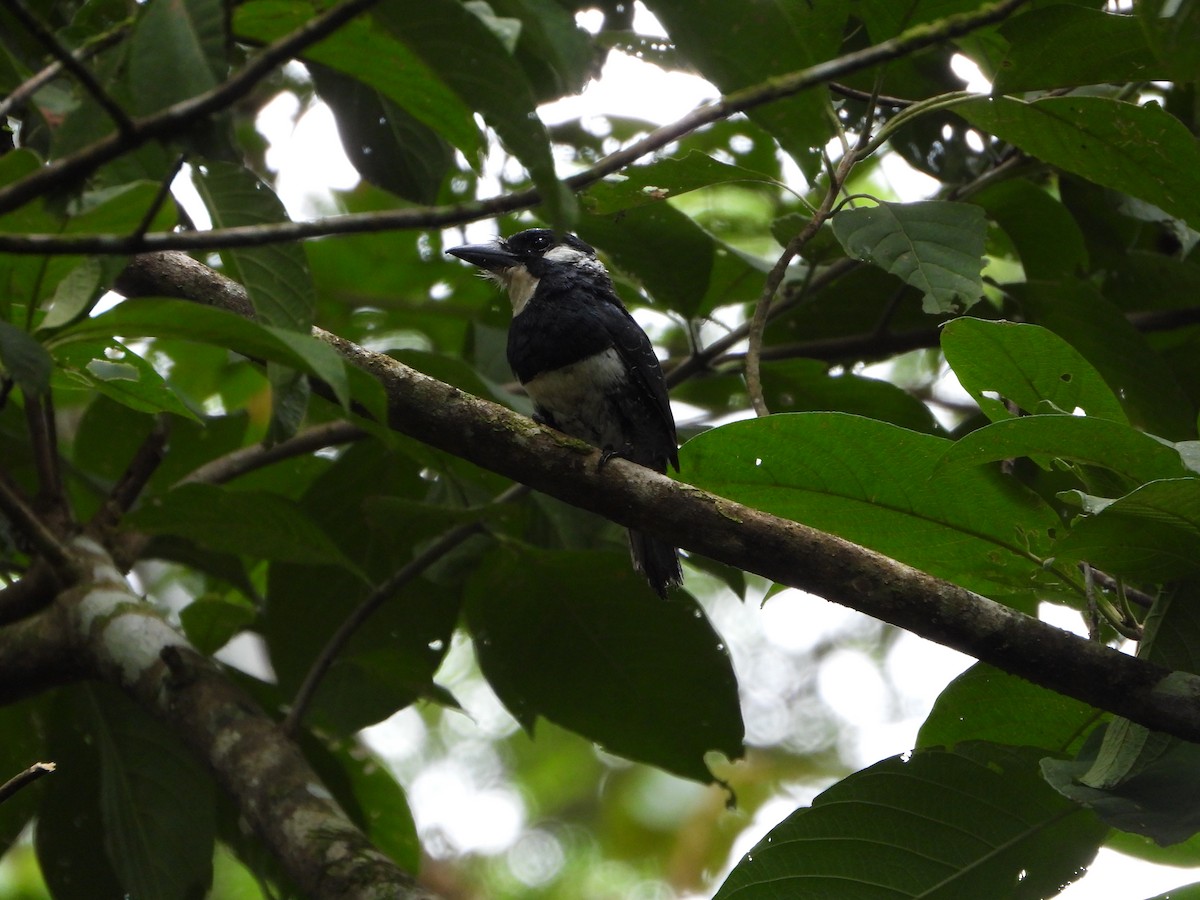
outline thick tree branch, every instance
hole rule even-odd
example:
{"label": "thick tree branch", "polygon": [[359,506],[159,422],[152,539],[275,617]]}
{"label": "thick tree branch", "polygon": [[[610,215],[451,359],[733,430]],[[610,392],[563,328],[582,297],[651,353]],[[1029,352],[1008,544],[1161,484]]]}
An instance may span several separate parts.
{"label": "thick tree branch", "polygon": [[599,469],[597,450],[497,405],[471,395],[318,328],[313,333],[381,382],[389,399],[389,425],[397,431],[582,508],[709,557],[842,604],[962,652],[1038,684],[1161,731],[1200,741],[1200,677],[1168,670],[1089,641],[837,537],[755,510],[618,459]]}
{"label": "thick tree branch", "polygon": [[[62,595],[51,612],[65,625],[57,656],[78,656],[91,675],[120,686],[148,710],[169,724],[207,765],[238,806],[240,812],[306,896],[336,900],[391,898],[398,900],[432,900],[432,896],[375,849],[324,790],[313,789],[322,783],[296,746],[286,739],[273,720],[223,675],[217,665],[191,648],[158,614],[132,592],[103,549],[89,538],[78,538],[71,547],[91,576]],[[0,672],[13,663],[8,633],[0,632]]]}
{"label": "thick tree branch", "polygon": [[[445,228],[532,207],[542,201],[539,193],[533,188],[479,201],[445,206],[348,215],[320,220],[218,229],[202,232],[63,236],[50,234],[0,235],[0,252],[45,254],[128,254],[171,249],[190,250],[255,246],[330,235],[410,229]],[[937,22],[913,28],[892,39],[732,93],[711,104],[707,104],[601,160],[589,169],[563,180],[568,187],[577,192],[706,125],[836,79],[909,54],[1003,20],[1029,0],[1002,0],[972,12],[951,16]],[[57,183],[60,178],[76,178],[123,151],[109,137],[71,157],[52,163],[0,192],[0,213],[25,202]],[[208,100],[251,69],[249,65],[238,76],[206,94],[134,124],[142,141],[175,131],[179,126],[175,120],[159,122],[170,112],[188,122],[218,109],[242,94]],[[53,167],[64,168],[75,159],[74,168],[45,175]],[[84,156],[110,154],[94,162]]]}

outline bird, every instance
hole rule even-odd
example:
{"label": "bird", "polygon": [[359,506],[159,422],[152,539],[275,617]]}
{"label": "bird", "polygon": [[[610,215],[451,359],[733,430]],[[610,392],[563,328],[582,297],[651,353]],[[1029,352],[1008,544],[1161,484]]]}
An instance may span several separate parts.
{"label": "bird", "polygon": [[[507,359],[514,374],[534,403],[534,420],[601,449],[600,466],[615,455],[662,473],[679,467],[676,427],[661,366],[648,337],[618,297],[611,278],[595,249],[573,234],[558,234],[551,229],[533,228],[491,242],[454,247],[445,252],[482,269],[482,274],[506,289],[513,310],[507,338]],[[632,565],[664,600],[670,587],[683,583],[677,548],[631,528],[628,533]]]}

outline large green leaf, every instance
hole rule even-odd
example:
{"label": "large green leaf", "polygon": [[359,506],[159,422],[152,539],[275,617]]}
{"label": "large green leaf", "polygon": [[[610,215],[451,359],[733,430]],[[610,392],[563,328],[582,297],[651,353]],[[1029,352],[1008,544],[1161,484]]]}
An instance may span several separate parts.
{"label": "large green leaf", "polygon": [[574,198],[557,179],[547,131],[537,115],[533,92],[524,72],[497,35],[478,16],[456,0],[427,0],[420,4],[382,4],[373,10],[374,19],[419,57],[467,106],[482,115],[509,151],[525,166],[540,192],[548,220],[557,227],[567,227],[573,218]]}
{"label": "large green leaf", "polygon": [[[471,164],[475,165],[483,144],[471,109],[419,56],[368,18],[361,16],[306,50],[305,58],[334,70],[378,92],[460,150]],[[255,0],[237,7],[233,22],[235,34],[263,41],[273,41],[299,27],[313,15],[311,4],[289,0]]]}
{"label": "large green leaf", "polygon": [[53,362],[46,350],[37,340],[26,331],[7,322],[0,321],[0,369],[31,397],[48,391]]}
{"label": "large green leaf", "polygon": [[116,340],[103,341],[74,341],[55,348],[54,360],[60,370],[83,385],[99,391],[114,400],[141,412],[167,412],[190,418],[196,418],[196,414],[187,406],[149,362]]}
{"label": "large green leaf", "polygon": [[776,412],[827,411],[844,412],[875,419],[917,431],[937,433],[940,429],[930,409],[917,398],[890,382],[844,372],[832,375],[826,363],[809,359],[794,359],[767,362],[762,366],[764,395],[769,409]]}
{"label": "large green leaf", "polygon": [[337,131],[344,151],[360,175],[372,183],[416,203],[434,204],[437,200],[444,178],[453,168],[454,154],[452,145],[377,89],[323,66],[310,64],[310,69],[322,98],[331,108],[337,121]]}
{"label": "large green leaf", "polygon": [[701,434],[680,448],[683,480],[751,506],[828,531],[983,594],[1032,609],[1038,587],[1059,589],[1074,577],[1067,571],[1042,566],[1051,554],[1050,533],[1061,525],[1056,514],[1034,495],[993,471],[975,468],[937,474],[937,464],[950,445],[948,440],[867,419],[835,413],[796,413],[732,423]]}
{"label": "large green leaf", "polygon": [[333,349],[305,334],[258,324],[233,313],[184,301],[154,298],[141,298],[126,301],[101,315],[82,320],[59,333],[50,343],[52,353],[59,346],[78,340],[109,339],[113,336],[173,338],[212,344],[255,358],[283,364],[303,371],[327,383],[341,403],[348,402],[349,386],[345,364]]}
{"label": "large green leaf", "polygon": [[[290,696],[299,686],[330,636],[380,583],[410,562],[415,551],[450,527],[481,517],[480,511],[415,502],[429,490],[418,463],[375,442],[363,442],[352,447],[309,484],[299,503],[307,516],[320,522],[346,556],[370,577],[367,585],[343,568],[297,564],[272,564],[267,589],[267,602],[260,625],[282,693]],[[314,698],[311,720],[337,734],[348,734],[383,719],[422,696],[440,696],[431,679],[447,652],[459,610],[458,591],[420,579],[389,599],[373,615],[367,627],[358,629],[332,666]]]}
{"label": "large green leaf", "polygon": [[1106,715],[1088,705],[982,663],[977,663],[956,678],[940,694],[919,732],[916,746],[920,748],[943,747],[950,749],[965,741],[988,741],[1000,744],[1037,747],[1056,754],[1073,753],[1079,749],[1087,732]]}
{"label": "large green leaf", "polygon": [[[839,0],[814,0],[804,3],[755,2],[751,5],[726,3],[721,0],[650,0],[646,4],[665,27],[678,50],[725,94],[754,85],[776,76],[811,66],[835,55],[840,45],[848,6]],[[820,169],[819,150],[833,134],[828,117],[828,92],[823,86],[749,110],[749,117],[773,135],[811,179]]]}
{"label": "large green leaf", "polygon": [[654,299],[670,309],[689,317],[705,314],[716,306],[753,299],[761,290],[764,268],[714,238],[686,215],[670,204],[659,203],[634,208],[606,216],[582,215],[577,229],[580,236],[604,250],[618,269],[639,281]]}
{"label": "large green leaf", "polygon": [[130,38],[128,84],[136,112],[143,115],[153,113],[211,89],[224,77],[225,33],[225,9],[221,0],[148,0]]}
{"label": "large green leaf", "polygon": [[[1200,745],[1142,727],[1125,719],[1117,719],[1106,728],[1100,741],[1093,739],[1075,761],[1046,760],[1042,763],[1048,780],[1066,796],[1089,806],[1114,827],[1152,838],[1161,845],[1177,844],[1200,832]],[[1193,673],[1200,670],[1200,616],[1195,599],[1199,582],[1194,579],[1181,583],[1159,597],[1145,623],[1145,636],[1139,647],[1138,656],[1171,669]]]}
{"label": "large green leaf", "polygon": [[978,900],[1040,900],[1053,895],[1079,876],[1095,854],[1107,828],[1090,813],[1055,793],[1040,777],[1036,764],[1043,751],[981,743],[960,746],[959,751],[923,750],[906,757],[892,757],[850,776],[819,795],[809,808],[797,810],[746,854],[717,893],[715,900],[777,900],[782,897],[831,897],[870,900],[886,897],[963,898]]}
{"label": "large green leaf", "polygon": [[1034,156],[1097,183],[1141,198],[1200,229],[1200,150],[1188,129],[1177,119],[1154,104],[1145,106],[1099,97],[1053,97],[1027,102],[1001,97],[967,101],[954,109],[973,125],[1011,143]]}
{"label": "large green leaf", "polygon": [[958,380],[992,421],[1001,421],[1014,416],[1001,400],[1007,400],[1028,413],[1050,412],[1069,413],[1081,408],[1088,416],[1126,423],[1127,419],[1115,394],[1092,364],[1063,338],[1051,331],[1036,325],[991,321],[962,317],[947,323],[942,330],[942,349]]}
{"label": "large green leaf", "polygon": [[1114,501],[1092,501],[1101,507],[1098,511],[1076,522],[1067,536],[1057,543],[1056,551],[1060,556],[1087,562],[1105,572],[1131,578],[1159,582],[1183,577],[1194,577],[1200,569],[1200,478],[1179,478],[1151,482]]}
{"label": "large green leaf", "polygon": [[923,306],[928,313],[954,312],[972,306],[982,295],[982,270],[987,226],[983,210],[976,205],[947,201],[925,201],[905,204],[881,202],[875,207],[842,210],[832,218],[833,231],[849,255],[869,262],[897,276],[923,293]]}
{"label": "large green leaf", "polygon": [[1011,240],[1019,255],[1027,279],[1055,279],[1073,276],[1088,267],[1088,254],[1081,230],[1067,208],[1047,191],[1025,179],[1011,179],[990,185],[973,197],[972,201],[984,207],[989,217],[1001,227]]}
{"label": "large green leaf", "polygon": [[278,495],[260,491],[237,490],[197,483],[183,485],[150,502],[128,516],[125,521],[130,528],[156,534],[171,534],[191,540],[210,549],[268,559],[316,565],[337,565],[353,570],[353,566],[327,534],[298,504]]}
{"label": "large green leaf", "polygon": [[727,649],[695,602],[684,595],[667,602],[657,600],[623,554],[503,549],[491,554],[468,584],[466,614],[481,669],[505,705],[528,730],[540,716],[576,732],[610,751],[700,781],[712,780],[703,758],[714,749],[733,759],[742,755],[743,728],[736,681]]}
{"label": "large green leaf", "polygon": [[59,698],[51,721],[53,754],[60,767],[47,786],[52,789],[40,814],[37,836],[38,858],[55,897],[72,898],[132,896],[185,900],[204,894],[210,882],[215,828],[215,790],[211,779],[175,734],[109,685],[78,686]]}
{"label": "large green leaf", "polygon": [[[1028,11],[1001,26],[1001,32],[1010,43],[1007,55],[1001,63],[994,82],[995,94],[1008,94],[1031,90],[1132,81],[1168,80],[1174,77],[1152,52],[1143,24],[1131,15],[1109,13],[1076,5],[1059,4]],[[1068,46],[1087,47],[1087,53],[1062,52]]]}
{"label": "large green leaf", "polygon": [[1043,462],[1054,458],[1103,467],[1126,477],[1136,485],[1162,478],[1177,478],[1190,474],[1186,459],[1176,447],[1121,423],[1098,418],[1060,415],[1037,415],[999,421],[962,437],[948,450],[941,464],[948,469],[1020,457],[1030,457]]}
{"label": "large green leaf", "polygon": [[1009,290],[1024,311],[1027,319],[1051,330],[1067,341],[1094,366],[1121,401],[1122,406],[1132,423],[1154,434],[1173,440],[1196,438],[1196,405],[1181,388],[1174,374],[1150,344],[1145,335],[1136,330],[1126,317],[1089,283],[1074,279],[1055,283],[1035,282],[1010,286]]}
{"label": "large green leaf", "polygon": [[[221,250],[222,262],[227,274],[245,288],[260,320],[265,324],[294,331],[306,331],[312,326],[316,299],[311,277],[302,246],[292,243],[278,243],[259,247]],[[261,225],[288,221],[287,212],[272,190],[253,173],[244,167],[220,161],[210,161],[193,168],[193,182],[205,203],[215,228]]]}

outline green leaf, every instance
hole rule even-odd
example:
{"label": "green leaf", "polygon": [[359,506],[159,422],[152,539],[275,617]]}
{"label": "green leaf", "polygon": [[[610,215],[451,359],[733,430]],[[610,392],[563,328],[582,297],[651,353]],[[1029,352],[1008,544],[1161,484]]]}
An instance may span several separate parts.
{"label": "green leaf", "polygon": [[100,755],[100,806],[105,826],[105,849],[128,894],[135,896],[167,899],[192,897],[209,885],[215,832],[214,787],[211,779],[175,734],[114,689],[89,690],[93,733]]}
{"label": "green leaf", "polygon": [[1012,179],[990,185],[971,199],[980,204],[1009,237],[1018,252],[1027,280],[1068,278],[1088,268],[1088,253],[1081,230],[1067,208],[1047,191],[1025,179]]}
{"label": "green leaf", "polygon": [[[760,266],[710,235],[685,214],[667,203],[639,207],[609,216],[582,215],[577,230],[580,236],[604,250],[616,268],[638,280],[659,303],[690,318],[710,311],[716,306],[753,299],[761,290],[763,272]],[[688,265],[680,266],[679,260],[686,260]]]}
{"label": "green leaf", "polygon": [[[54,759],[49,755],[40,715],[48,705],[44,696],[35,701],[28,700],[0,708],[0,728],[6,737],[0,745],[0,770],[5,781],[30,767],[33,763]],[[7,853],[39,810],[45,796],[45,786],[29,785],[7,798],[0,806],[0,853]],[[42,778],[55,778],[52,773]]]}
{"label": "green leaf", "polygon": [[947,452],[941,463],[944,471],[1017,457],[1031,457],[1047,468],[1047,459],[1062,459],[1103,467],[1126,477],[1136,485],[1158,479],[1183,477],[1190,472],[1180,452],[1176,447],[1121,423],[1088,417],[1053,415],[1037,415],[999,421],[963,436]]}
{"label": "green leaf", "polygon": [[427,64],[452,91],[491,126],[507,149],[525,166],[541,195],[547,218],[557,228],[567,228],[574,216],[574,198],[558,180],[547,131],[537,115],[535,97],[522,69],[493,32],[476,16],[455,0],[427,0],[419,5],[395,4],[376,6],[373,17]]}
{"label": "green leaf", "polygon": [[137,411],[151,413],[168,412],[198,421],[198,417],[180,398],[149,362],[117,340],[103,341],[76,341],[57,347],[53,357],[59,369],[85,386],[99,391],[112,399]]}
{"label": "green leaf", "polygon": [[1042,561],[1052,555],[1049,534],[1061,526],[1057,515],[1036,496],[994,471],[976,467],[934,477],[938,462],[951,445],[949,441],[880,422],[837,413],[795,413],[737,422],[708,431],[687,442],[680,450],[682,479],[727,498],[830,532],[985,595],[1031,609],[1038,591],[1060,590],[1075,577],[1070,571],[1044,567]]}
{"label": "green leaf", "polygon": [[923,307],[929,314],[951,312],[973,305],[982,294],[981,276],[986,235],[986,221],[982,208],[970,204],[946,201],[923,201],[912,203],[880,203],[877,207],[842,210],[831,219],[833,232],[850,256],[869,262],[893,274],[923,292]]}
{"label": "green leaf", "polygon": [[48,391],[53,362],[47,350],[25,330],[0,320],[0,368],[17,383],[21,390],[30,396],[41,395]]}
{"label": "green leaf", "polygon": [[1100,97],[1055,97],[1026,102],[1000,97],[967,101],[954,110],[974,125],[1049,163],[1102,185],[1145,200],[1200,229],[1200,149],[1186,126],[1154,104],[1143,106]]}
{"label": "green leaf", "polygon": [[387,764],[358,741],[337,741],[325,751],[327,755],[312,754],[310,743],[305,745],[305,751],[324,782],[330,786],[337,800],[376,847],[407,872],[415,875],[420,867],[421,849],[414,820],[404,790],[391,773]]}
{"label": "green leaf", "polygon": [[99,295],[103,270],[100,261],[94,257],[87,257],[60,280],[52,296],[52,305],[38,327],[45,329],[52,329],[68,323],[90,308]]}
{"label": "green leaf", "polygon": [[[221,257],[226,273],[246,289],[259,320],[265,324],[293,331],[307,332],[313,321],[316,299],[311,277],[302,247],[295,243],[278,243],[259,247],[222,250]],[[209,161],[193,167],[193,181],[211,217],[214,228],[262,225],[289,221],[286,210],[270,188],[247,168],[219,161]]]}
{"label": "green leaf", "polygon": [[712,781],[703,755],[717,749],[731,759],[742,756],[743,727],[735,678],[726,646],[691,598],[659,602],[621,554],[504,549],[491,554],[467,585],[466,615],[481,669],[505,705],[528,730],[541,716],[598,743],[611,752],[699,781]]}
{"label": "green leaf", "polygon": [[186,538],[212,550],[312,565],[336,565],[355,571],[355,567],[314,520],[297,503],[268,492],[233,490],[207,484],[186,484],[150,501],[123,520],[130,528],[157,534],[171,534]]}
{"label": "green leaf", "polygon": [[[1148,729],[1125,719],[1117,719],[1103,731],[1102,740],[1092,739],[1074,762],[1043,761],[1048,781],[1066,796],[1091,807],[1113,827],[1150,837],[1162,846],[1179,843],[1200,832],[1200,745]],[[1200,583],[1194,579],[1180,584],[1158,597],[1146,620],[1144,638],[1138,649],[1138,657],[1177,671],[1196,672],[1200,669],[1200,618],[1194,598]]]}
{"label": "green leaf", "polygon": [[1037,747],[1059,755],[1078,751],[1088,730],[1103,718],[1104,714],[1086,704],[981,663],[977,663],[956,678],[941,692],[919,732],[916,747],[921,749],[941,746],[950,749],[965,741],[987,741],[1000,744]]}
{"label": "green leaf", "polygon": [[143,115],[153,113],[211,89],[225,76],[224,4],[219,0],[148,0],[130,38],[128,84],[136,113]]}
{"label": "green leaf", "polygon": [[988,321],[963,316],[943,326],[941,342],[946,359],[960,382],[993,422],[1013,417],[1002,401],[986,394],[995,393],[1028,413],[1056,412],[1069,414],[1080,408],[1090,417],[1108,419],[1124,424],[1128,422],[1120,403],[1112,390],[1088,360],[1054,332],[1036,325]]}
{"label": "green leaf", "polygon": [[[840,46],[848,7],[838,0],[817,0],[805,3],[759,3],[749,12],[743,5],[714,0],[651,0],[646,4],[666,29],[675,45],[691,65],[726,94],[814,64],[834,56]],[[828,114],[829,96],[823,86],[750,109],[749,118],[774,135],[811,180],[820,170],[819,148],[833,135]]]}
{"label": "green leaf", "polygon": [[[368,18],[359,16],[306,51],[305,58],[336,71],[378,92],[460,150],[471,164],[475,165],[483,144],[470,107],[415,53]],[[239,36],[266,42],[274,41],[296,29],[314,15],[311,4],[289,0],[257,0],[239,6],[234,13],[233,28]],[[326,89],[317,81],[322,94]]]}
{"label": "green leaf", "polygon": [[307,335],[259,324],[230,312],[185,301],[155,298],[140,298],[125,301],[105,313],[78,322],[56,335],[48,344],[56,354],[60,346],[79,340],[109,339],[113,336],[174,338],[216,345],[250,357],[279,363],[296,368],[324,381],[343,405],[348,401],[349,389],[345,364],[331,347]]}
{"label": "green leaf", "polygon": [[625,168],[620,174],[598,182],[581,195],[579,202],[583,210],[594,215],[604,215],[653,203],[716,184],[745,182],[776,184],[775,180],[761,173],[735,165],[719,162],[707,154],[693,150],[681,158],[664,158],[649,164]]}
{"label": "green leaf", "polygon": [[935,433],[940,429],[928,406],[892,383],[848,373],[832,375],[827,364],[817,360],[797,359],[765,362],[763,366],[764,395],[769,409],[776,412],[823,411],[843,412],[883,421],[916,431]]}
{"label": "green leaf", "polygon": [[842,898],[916,897],[1038,899],[1056,894],[1091,861],[1107,829],[1089,813],[1054,792],[1038,775],[1037,760],[1044,752],[982,743],[962,746],[959,751],[921,750],[907,757],[892,757],[846,778],[818,796],[809,808],[797,810],[745,855],[716,894],[715,900],[773,900],[786,896],[835,896]]}
{"label": "green leaf", "polygon": [[1029,321],[1045,326],[1067,341],[1094,366],[1120,400],[1131,423],[1153,434],[1175,441],[1196,437],[1196,404],[1182,389],[1174,374],[1143,334],[1136,330],[1126,317],[1089,283],[1077,279],[1057,283],[1036,282],[1009,286],[1009,293],[1016,299]]}
{"label": "green leaf", "polygon": [[1059,556],[1087,562],[1110,574],[1153,582],[1159,582],[1195,575],[1200,568],[1200,479],[1184,478],[1151,482],[1106,505],[1098,512],[1075,522],[1069,534],[1054,548]]}
{"label": "green leaf", "polygon": [[189,642],[202,653],[211,655],[252,624],[258,615],[251,604],[233,594],[228,598],[205,596],[199,597],[180,611],[180,622]]}
{"label": "green leaf", "polygon": [[565,95],[578,93],[584,89],[593,73],[596,59],[592,36],[576,23],[571,10],[554,0],[490,0],[489,5],[498,15],[520,20],[516,54],[527,74],[539,101],[552,100]]}
{"label": "green leaf", "polygon": [[[307,516],[321,524],[347,557],[370,578],[366,584],[343,569],[277,563],[270,568],[266,603],[259,629],[265,638],[282,693],[293,695],[330,636],[379,584],[411,561],[415,551],[447,528],[480,517],[481,511],[413,502],[426,494],[430,485],[420,477],[422,465],[376,442],[362,442],[350,448],[310,484],[299,504]],[[390,598],[371,616],[370,625],[355,632],[314,697],[311,720],[338,734],[350,733],[381,720],[421,697],[443,698],[431,679],[447,652],[459,612],[459,590],[418,579]]]}
{"label": "green leaf", "polygon": [[[1108,13],[1075,5],[1060,4],[1029,11],[1004,23],[1000,30],[1011,46],[999,67],[994,83],[994,94],[1010,94],[1024,91],[1095,84],[1174,79],[1167,66],[1161,65],[1149,46],[1143,26],[1134,16]],[[1063,52],[1063,47],[1087,47],[1087,53]]]}
{"label": "green leaf", "polygon": [[444,178],[453,169],[454,155],[452,146],[439,135],[375,88],[319,65],[309,64],[322,99],[331,107],[337,121],[337,130],[345,152],[359,174],[371,183],[414,203],[436,204]]}

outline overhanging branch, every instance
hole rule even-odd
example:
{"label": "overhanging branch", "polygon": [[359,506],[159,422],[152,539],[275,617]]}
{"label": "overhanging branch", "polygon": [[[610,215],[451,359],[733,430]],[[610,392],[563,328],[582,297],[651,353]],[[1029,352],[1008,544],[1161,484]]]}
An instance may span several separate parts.
{"label": "overhanging branch", "polygon": [[[346,215],[307,222],[289,222],[181,233],[111,234],[68,236],[53,234],[0,235],[0,251],[29,254],[129,254],[172,249],[189,250],[258,246],[331,235],[400,230],[444,228],[533,207],[542,201],[538,190],[527,189],[484,200],[443,206]],[[1029,0],[1003,0],[985,7],[911,29],[887,41],[742,89],[701,107],[605,158],[590,168],[563,181],[572,191],[579,191],[700,128],[742,112],[935,45],[1005,19]],[[44,167],[0,192],[0,213],[30,200],[42,190],[83,173],[122,152],[114,137],[105,139],[73,156]],[[137,134],[147,139],[177,130],[179,122],[163,118],[170,112],[187,122],[222,107],[208,97],[226,88],[229,82],[202,96],[156,116],[136,122]],[[66,170],[52,175],[43,174],[56,167]],[[88,153],[102,157],[93,165]]]}

